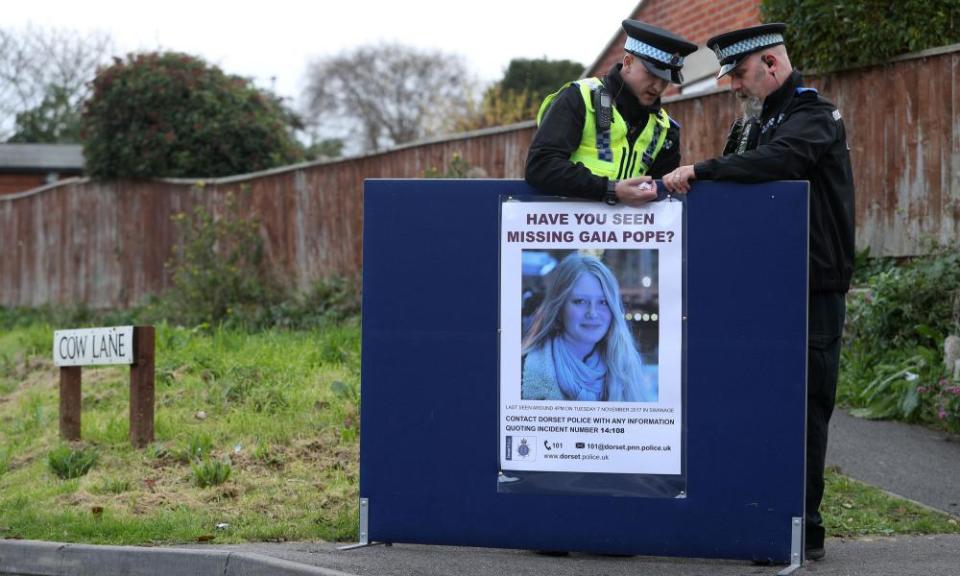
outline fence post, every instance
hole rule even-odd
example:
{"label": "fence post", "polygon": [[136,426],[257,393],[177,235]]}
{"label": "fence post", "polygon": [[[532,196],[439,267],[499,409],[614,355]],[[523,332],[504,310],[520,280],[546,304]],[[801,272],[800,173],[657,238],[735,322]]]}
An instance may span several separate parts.
{"label": "fence post", "polygon": [[136,448],[142,448],[154,441],[155,369],[155,328],[151,326],[135,326],[134,331],[134,363],[131,367],[130,374],[130,438],[132,445]]}
{"label": "fence post", "polygon": [[81,437],[81,366],[66,366],[60,368],[60,394],[59,417],[59,427],[61,439],[69,441],[79,441]]}

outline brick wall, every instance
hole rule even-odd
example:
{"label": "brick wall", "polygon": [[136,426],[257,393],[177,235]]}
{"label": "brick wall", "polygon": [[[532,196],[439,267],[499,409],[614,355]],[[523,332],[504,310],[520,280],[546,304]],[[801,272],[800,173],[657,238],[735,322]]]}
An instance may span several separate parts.
{"label": "brick wall", "polygon": [[[754,25],[760,24],[760,0],[644,0],[639,3],[630,17],[663,28],[682,36],[701,46],[711,37],[722,32]],[[621,61],[626,37],[621,30],[617,36],[607,47],[604,53],[588,71],[586,76],[601,76],[615,63]],[[676,89],[671,87],[665,95],[677,93]]]}
{"label": "brick wall", "polygon": [[0,174],[0,195],[12,194],[28,190],[42,186],[46,183],[45,175],[41,174]]}

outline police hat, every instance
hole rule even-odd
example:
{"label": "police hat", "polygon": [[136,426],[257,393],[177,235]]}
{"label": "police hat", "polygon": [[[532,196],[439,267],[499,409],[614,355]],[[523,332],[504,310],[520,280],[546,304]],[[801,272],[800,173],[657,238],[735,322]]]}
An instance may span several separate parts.
{"label": "police hat", "polygon": [[639,21],[627,19],[622,22],[623,29],[627,35],[625,50],[641,60],[649,72],[660,78],[679,85],[683,80],[681,72],[683,64],[683,58],[696,50],[697,46],[681,37],[665,30]]}
{"label": "police hat", "polygon": [[780,23],[770,23],[733,31],[715,36],[707,41],[707,46],[715,52],[721,66],[717,79],[733,71],[746,56],[769,47],[784,43],[783,34],[787,25]]}

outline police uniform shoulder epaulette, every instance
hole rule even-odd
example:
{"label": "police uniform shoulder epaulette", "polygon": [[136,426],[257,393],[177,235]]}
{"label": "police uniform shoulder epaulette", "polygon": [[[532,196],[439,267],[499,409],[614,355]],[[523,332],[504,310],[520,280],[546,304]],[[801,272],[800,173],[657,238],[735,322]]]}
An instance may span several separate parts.
{"label": "police uniform shoulder epaulette", "polygon": [[797,95],[801,95],[812,92],[814,95],[818,95],[818,91],[816,88],[810,87],[801,86],[796,88],[795,92]]}

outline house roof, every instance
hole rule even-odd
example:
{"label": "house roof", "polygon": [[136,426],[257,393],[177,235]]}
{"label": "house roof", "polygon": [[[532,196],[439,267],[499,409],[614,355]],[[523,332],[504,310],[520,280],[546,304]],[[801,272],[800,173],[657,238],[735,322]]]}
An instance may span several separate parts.
{"label": "house roof", "polygon": [[45,171],[66,170],[83,171],[85,164],[81,145],[69,144],[14,144],[6,143],[0,145],[0,170]]}

